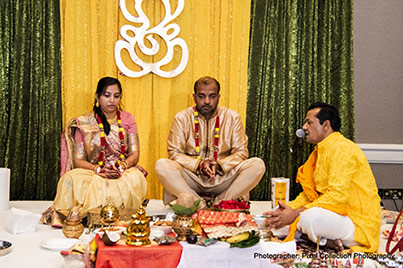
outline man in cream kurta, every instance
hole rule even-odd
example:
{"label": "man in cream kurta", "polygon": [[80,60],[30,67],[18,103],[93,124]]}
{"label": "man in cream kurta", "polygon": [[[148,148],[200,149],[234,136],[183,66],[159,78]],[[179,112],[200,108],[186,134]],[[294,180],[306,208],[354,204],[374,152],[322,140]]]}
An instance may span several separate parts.
{"label": "man in cream kurta", "polygon": [[309,107],[303,128],[306,134],[306,141],[316,145],[314,150],[305,164],[298,169],[297,182],[301,183],[303,190],[296,199],[287,205],[283,204],[275,211],[264,213],[271,216],[267,221],[268,225],[275,228],[280,228],[291,223],[288,239],[294,239],[295,230],[307,235],[309,239],[316,242],[318,235],[321,239],[321,245],[327,244],[339,250],[343,249],[343,245],[350,247],[355,251],[368,252],[374,252],[378,250],[380,229],[380,200],[374,176],[363,152],[356,144],[342,136],[338,131],[340,127],[340,118],[336,108],[325,103],[318,103]]}
{"label": "man in cream kurta", "polygon": [[164,187],[164,203],[166,204],[174,200],[182,193],[189,193],[197,199],[207,195],[215,197],[215,204],[221,200],[228,200],[241,197],[248,199],[249,191],[255,187],[265,172],[265,164],[260,158],[248,158],[248,139],[246,135],[239,115],[234,111],[224,107],[218,107],[220,85],[216,79],[209,77],[203,77],[195,82],[193,98],[196,106],[187,108],[176,115],[172,124],[168,138],[168,149],[169,159],[159,159],[156,164],[156,170],[157,176]]}

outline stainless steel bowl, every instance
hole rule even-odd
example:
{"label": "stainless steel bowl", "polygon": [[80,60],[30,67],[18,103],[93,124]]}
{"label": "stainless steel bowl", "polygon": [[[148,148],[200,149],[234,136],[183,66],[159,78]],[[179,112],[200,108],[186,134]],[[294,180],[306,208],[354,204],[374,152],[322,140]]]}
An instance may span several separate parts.
{"label": "stainless steel bowl", "polygon": [[8,241],[2,240],[0,240],[0,256],[6,255],[7,254],[11,251],[12,245],[12,243]]}
{"label": "stainless steel bowl", "polygon": [[265,219],[266,221],[267,216],[265,215],[253,215],[253,219],[257,225],[259,230],[266,229],[266,227],[264,223]]}
{"label": "stainless steel bowl", "polygon": [[270,229],[268,229],[264,222],[270,216],[262,215],[253,215],[253,219],[255,223],[256,223],[258,227],[258,231],[260,236],[260,238],[265,240],[270,241],[270,238],[274,237]]}

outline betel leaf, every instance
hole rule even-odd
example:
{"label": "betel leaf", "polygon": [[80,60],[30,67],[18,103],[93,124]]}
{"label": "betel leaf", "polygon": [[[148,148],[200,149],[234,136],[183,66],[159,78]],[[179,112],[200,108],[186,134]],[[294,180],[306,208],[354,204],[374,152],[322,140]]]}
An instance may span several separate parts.
{"label": "betel leaf", "polygon": [[199,206],[201,200],[196,200],[192,206],[190,207],[185,207],[181,205],[175,204],[169,204],[169,205],[172,209],[177,215],[192,215],[197,212],[197,210]]}

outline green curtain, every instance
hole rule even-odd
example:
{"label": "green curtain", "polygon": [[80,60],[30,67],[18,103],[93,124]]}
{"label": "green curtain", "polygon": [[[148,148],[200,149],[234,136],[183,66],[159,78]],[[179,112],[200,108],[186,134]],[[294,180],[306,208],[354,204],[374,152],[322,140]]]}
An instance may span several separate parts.
{"label": "green curtain", "polygon": [[61,66],[59,1],[25,0],[1,0],[0,5],[0,24],[1,28],[0,41],[0,166],[11,168],[10,196],[11,200],[53,199],[55,193],[60,169],[60,135],[62,131],[61,112]]}
{"label": "green curtain", "polygon": [[276,1],[256,0],[252,2],[251,23],[246,129],[249,140],[250,155],[261,157],[265,161],[267,170],[259,185],[251,193],[251,200],[269,200],[271,191],[270,182],[271,177],[290,177],[291,187],[291,197],[295,197],[301,188],[294,182],[298,167],[308,158],[313,147],[304,143],[300,149],[291,154],[290,149],[293,143],[296,130],[302,127],[308,105],[318,101],[334,104],[340,111],[342,122],[341,133],[354,141],[353,62],[353,0],[316,1],[302,0],[298,1],[288,0]]}

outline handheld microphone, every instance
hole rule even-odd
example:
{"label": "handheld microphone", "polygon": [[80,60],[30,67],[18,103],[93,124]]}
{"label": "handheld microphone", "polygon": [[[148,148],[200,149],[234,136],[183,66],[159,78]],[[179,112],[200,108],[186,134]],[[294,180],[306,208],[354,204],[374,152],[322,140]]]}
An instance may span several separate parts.
{"label": "handheld microphone", "polygon": [[293,153],[297,148],[301,147],[301,143],[300,141],[302,140],[299,140],[305,136],[305,133],[303,129],[298,129],[295,134],[296,136],[293,143],[292,147],[290,148],[290,152]]}
{"label": "handheld microphone", "polygon": [[295,135],[299,138],[303,138],[305,135],[305,133],[303,129],[298,129],[295,134],[297,134]]}

